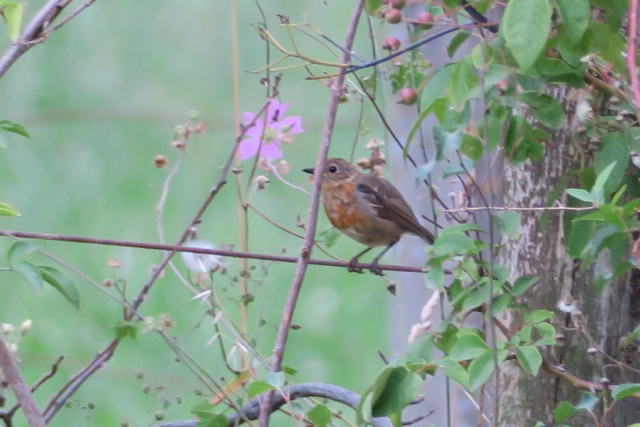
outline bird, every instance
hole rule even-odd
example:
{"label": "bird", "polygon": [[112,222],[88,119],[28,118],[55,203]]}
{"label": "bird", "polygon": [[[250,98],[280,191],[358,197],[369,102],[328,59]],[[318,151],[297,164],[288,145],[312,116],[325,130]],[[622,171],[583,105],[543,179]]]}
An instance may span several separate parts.
{"label": "bird", "polygon": [[[352,239],[368,247],[349,261],[348,271],[362,273],[362,269],[355,267],[358,259],[375,247],[385,246],[382,252],[373,259],[370,268],[372,274],[383,275],[379,265],[380,258],[399,241],[403,233],[410,233],[420,237],[429,244],[433,244],[435,239],[433,233],[420,224],[411,208],[398,189],[388,181],[370,174],[361,173],[352,163],[340,158],[328,158],[322,173],[321,190],[325,213],[333,226]],[[314,168],[305,168],[302,171],[314,175]]]}

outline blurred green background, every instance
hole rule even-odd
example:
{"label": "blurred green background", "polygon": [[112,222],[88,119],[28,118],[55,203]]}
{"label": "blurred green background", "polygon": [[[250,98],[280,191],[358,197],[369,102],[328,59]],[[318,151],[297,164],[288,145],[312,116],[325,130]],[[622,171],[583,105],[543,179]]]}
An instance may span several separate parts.
{"label": "blurred green background", "polygon": [[[0,152],[0,200],[21,211],[21,218],[0,217],[0,227],[5,229],[151,242],[158,242],[155,208],[166,173],[151,164],[155,154],[167,154],[172,165],[178,154],[170,145],[174,126],[188,122],[190,110],[197,110],[209,127],[205,135],[192,136],[183,164],[170,189],[164,215],[166,241],[174,242],[218,179],[220,169],[234,143],[231,43],[231,2],[204,0],[140,0],[136,1],[98,1],[46,41],[25,54],[0,81],[0,118],[20,123],[32,134],[30,140],[4,132]],[[330,382],[362,393],[383,366],[375,351],[387,352],[386,283],[375,276],[349,274],[343,269],[310,266],[294,318],[303,328],[291,333],[284,363],[299,370],[293,381]],[[49,285],[37,296],[18,274],[2,271],[0,275],[0,322],[18,325],[27,318],[34,319],[33,331],[20,342],[21,368],[30,384],[40,377],[60,355],[66,356],[59,373],[35,394],[41,407],[68,377],[78,371],[115,336],[113,327],[122,317],[122,308],[87,283],[72,276],[81,293],[81,307],[77,312]],[[89,425],[117,425],[127,416],[133,425],[149,425],[156,411],[165,410],[167,420],[189,419],[191,406],[202,399],[193,390],[203,388],[155,333],[124,341],[112,360],[89,380],[50,424],[57,427],[85,421]],[[221,364],[219,347],[205,344],[215,333],[209,319],[198,325],[206,309],[169,272],[155,286],[140,312],[147,317],[170,313],[178,322],[172,334],[215,377],[231,377]],[[314,165],[330,92],[323,84],[304,80],[304,69],[286,71],[280,88],[281,102],[291,102],[287,115],[302,116],[305,133],[296,135],[295,142],[285,147],[285,159],[292,164],[287,180],[309,189],[301,169]],[[126,280],[129,297],[137,294],[160,255],[153,251],[80,244],[33,241],[100,283],[115,276]],[[250,306],[252,330],[263,356],[271,356],[275,334],[295,265],[251,262],[256,268],[250,288],[258,297]],[[308,22],[341,44],[353,2],[281,0],[260,2],[274,35],[286,46],[291,46],[275,14],[287,14],[293,22]],[[260,83],[261,74],[243,72],[265,67],[266,47],[250,24],[262,20],[255,2],[237,1],[241,111],[257,111],[265,101],[265,89]],[[204,217],[199,237],[215,244],[238,244],[237,185],[232,176]],[[295,231],[298,214],[306,219],[308,199],[273,178],[269,188],[252,196],[252,203],[273,220]],[[253,214],[250,218],[250,251],[296,256],[302,243]],[[330,155],[349,157],[361,105],[352,101],[341,106]],[[235,314],[240,287],[217,274],[215,284],[226,307]],[[296,33],[297,46],[309,56],[335,61],[327,49],[311,38]],[[346,260],[363,247],[343,237],[331,251]],[[371,56],[365,25],[361,25],[356,50],[364,57]],[[367,124],[373,137],[384,137],[375,117],[367,110]],[[121,258],[125,266],[114,273],[105,263],[112,258]],[[238,275],[239,260],[227,258],[229,276]],[[45,1],[30,1],[26,13],[27,21]],[[36,253],[29,260],[35,263],[57,265]],[[0,254],[5,254],[12,241],[0,238]],[[260,315],[269,323],[255,332]],[[3,53],[11,43],[3,36],[0,47]],[[319,229],[325,228],[329,222],[321,215]],[[152,386],[152,394],[142,393],[144,384]],[[144,379],[136,379],[136,371],[144,371]],[[85,409],[89,401],[95,404],[95,410]],[[261,274],[263,264],[268,268],[266,277]],[[271,59],[280,57],[272,48]],[[178,258],[177,267],[187,272]],[[366,155],[361,144],[357,154]],[[326,257],[316,250],[314,257]]]}

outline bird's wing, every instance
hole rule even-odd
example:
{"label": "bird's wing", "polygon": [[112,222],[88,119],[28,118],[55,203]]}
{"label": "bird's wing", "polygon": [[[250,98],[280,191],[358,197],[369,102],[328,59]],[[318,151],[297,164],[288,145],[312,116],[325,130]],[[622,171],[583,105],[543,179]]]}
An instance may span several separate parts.
{"label": "bird's wing", "polygon": [[434,237],[432,233],[420,225],[411,208],[402,195],[392,184],[380,178],[369,175],[365,175],[362,180],[357,186],[357,190],[366,201],[373,207],[380,218],[389,220],[397,224],[404,230],[420,237],[429,243],[433,243]]}

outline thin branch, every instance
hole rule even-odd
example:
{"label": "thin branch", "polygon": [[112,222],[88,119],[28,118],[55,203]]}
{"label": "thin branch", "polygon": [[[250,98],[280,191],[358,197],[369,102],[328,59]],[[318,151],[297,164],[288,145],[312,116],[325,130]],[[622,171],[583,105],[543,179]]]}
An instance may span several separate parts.
{"label": "thin branch", "polygon": [[[54,363],[51,368],[50,371],[41,376],[41,377],[31,388],[31,393],[33,393],[45,382],[56,374],[58,370],[59,366],[64,359],[64,356],[60,356]],[[11,418],[16,411],[20,408],[20,403],[16,403],[13,407],[4,413],[0,414],[0,418],[4,419],[6,423],[6,417]]]}
{"label": "thin branch", "polygon": [[30,43],[35,39],[38,38],[47,27],[72,0],[49,0],[36,14],[28,24],[24,28],[16,43],[11,46],[0,59],[0,78],[2,78],[17,59],[35,44]]}
{"label": "thin branch", "polygon": [[33,396],[29,388],[26,384],[18,368],[13,356],[0,335],[0,367],[3,372],[4,378],[14,393],[21,407],[30,427],[46,427],[46,424],[34,401]]}
{"label": "thin branch", "polygon": [[48,30],[39,37],[29,42],[24,43],[35,44],[41,43],[43,42],[56,31],[58,30],[74,18],[85,9],[92,5],[96,0],[86,0],[82,5],[77,8],[49,30]]}
{"label": "thin branch", "polygon": [[493,211],[510,211],[533,212],[558,211],[574,211],[578,212],[583,211],[595,210],[598,208],[593,206],[585,207],[571,207],[561,206],[539,207],[529,207],[525,208],[511,207],[506,207],[482,206],[480,207],[467,207],[451,209],[442,209],[442,212],[449,213],[467,212],[484,211],[490,210]]}
{"label": "thin branch", "polygon": [[[303,398],[316,397],[332,400],[343,404],[356,410],[361,398],[358,394],[349,390],[331,384],[313,383],[304,383],[295,385],[276,392],[268,409],[270,413],[275,412],[284,405],[296,400]],[[230,427],[239,425],[245,422],[245,418],[249,420],[253,420],[257,419],[260,412],[261,401],[265,398],[264,394],[253,399],[243,407],[241,413],[236,413],[228,415],[228,426]],[[159,425],[158,427],[196,427],[198,421],[194,420],[171,422]],[[389,419],[385,417],[372,418],[371,425],[375,427],[391,427],[392,425]]]}
{"label": "thin branch", "polygon": [[[294,311],[309,261],[313,246],[317,223],[317,218],[319,209],[322,174],[318,173],[313,175],[313,188],[307,223],[307,228],[289,293],[286,301],[278,331],[273,353],[273,361],[270,368],[270,372],[278,372],[281,368],[282,361]],[[340,75],[333,82],[331,86],[331,96],[322,136],[322,141],[314,168],[315,170],[322,171],[326,162],[335,124],[338,106],[343,93],[344,75]],[[358,23],[362,12],[365,0],[357,0],[355,4],[350,20],[347,26],[343,52],[340,62],[347,65],[350,60],[350,52],[352,48]],[[260,412],[259,423],[260,427],[268,427],[269,421],[272,392],[268,392]],[[345,68],[341,67],[338,72],[343,73]]]}
{"label": "thin branch", "polygon": [[[169,251],[173,253],[180,252],[195,253],[209,255],[215,255],[233,258],[252,259],[291,263],[298,263],[300,258],[284,256],[245,252],[238,252],[230,250],[218,249],[210,249],[163,244],[150,243],[93,238],[65,235],[34,233],[30,232],[12,231],[0,229],[0,235],[32,239],[68,242],[94,244],[113,246],[129,247],[147,249]],[[330,260],[308,259],[308,264],[345,268],[349,267],[349,263],[344,261],[334,260]],[[416,267],[393,265],[379,265],[382,270],[419,273],[426,273],[420,268]],[[359,268],[369,269],[372,264],[366,263],[356,263],[355,266]]]}

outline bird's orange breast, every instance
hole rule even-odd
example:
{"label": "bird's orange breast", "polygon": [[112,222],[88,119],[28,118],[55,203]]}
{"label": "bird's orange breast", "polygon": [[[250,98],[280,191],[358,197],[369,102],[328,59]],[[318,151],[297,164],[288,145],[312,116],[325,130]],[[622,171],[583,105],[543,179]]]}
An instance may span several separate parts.
{"label": "bird's orange breast", "polygon": [[326,214],[333,226],[340,230],[352,229],[356,233],[363,233],[371,226],[371,217],[360,210],[355,193],[355,185],[352,183],[344,183],[325,189],[323,192],[324,205]]}

